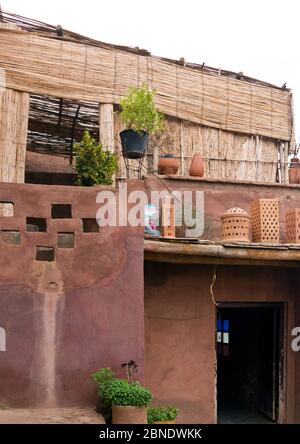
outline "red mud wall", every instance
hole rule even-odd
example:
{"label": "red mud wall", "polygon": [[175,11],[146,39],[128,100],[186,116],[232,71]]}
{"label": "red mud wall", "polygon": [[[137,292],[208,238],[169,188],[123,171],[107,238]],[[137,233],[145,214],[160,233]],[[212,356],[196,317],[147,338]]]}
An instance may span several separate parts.
{"label": "red mud wall", "polygon": [[[285,215],[287,210],[300,207],[300,189],[299,185],[291,185],[257,184],[238,182],[227,182],[208,180],[198,180],[195,178],[175,176],[172,178],[164,178],[163,181],[170,191],[180,191],[186,190],[195,191],[204,191],[204,213],[205,229],[201,239],[220,240],[221,232],[221,215],[230,208],[235,207],[239,207],[245,210],[250,214],[250,207],[252,202],[260,198],[279,198],[280,220],[280,242],[285,242]],[[162,182],[152,176],[146,178],[145,184],[148,191],[152,190],[167,191]],[[184,232],[177,227],[177,237],[185,237]]]}
{"label": "red mud wall", "polygon": [[[178,406],[181,412],[178,422],[185,423],[215,423],[215,308],[211,298],[209,289],[213,274],[213,267],[208,265],[169,264],[154,262],[145,262],[145,380],[153,391],[157,402],[174,404]],[[287,331],[290,332],[294,322],[294,283],[294,270],[264,267],[219,266],[217,273],[217,280],[214,291],[216,300],[226,302],[230,301],[259,302],[287,302]],[[286,421],[293,423],[295,410],[295,354],[288,345],[287,352]]]}
{"label": "red mud wall", "polygon": [[[0,230],[19,230],[20,244],[7,244],[6,233],[0,232],[0,326],[6,330],[6,352],[0,352],[0,405],[21,406],[47,406],[94,403],[96,398],[96,387],[88,381],[90,374],[102,366],[111,366],[117,371],[123,362],[133,358],[139,365],[140,371],[139,377],[143,379],[143,351],[144,347],[143,318],[143,231],[139,228],[100,228],[100,232],[83,232],[82,218],[95,218],[97,208],[96,195],[101,188],[92,188],[33,185],[0,184],[0,202],[14,202],[14,217],[0,217]],[[73,218],[51,219],[51,207],[53,203],[71,204]],[[26,217],[46,218],[47,232],[26,232]],[[54,247],[55,261],[36,261],[36,246]],[[60,248],[57,242],[58,232],[74,234],[74,248]]]}

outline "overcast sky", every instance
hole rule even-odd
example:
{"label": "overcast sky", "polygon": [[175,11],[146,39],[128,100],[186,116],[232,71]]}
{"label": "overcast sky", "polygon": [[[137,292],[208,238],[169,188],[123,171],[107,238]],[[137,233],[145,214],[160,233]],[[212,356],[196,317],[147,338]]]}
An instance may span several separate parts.
{"label": "overcast sky", "polygon": [[3,10],[33,18],[77,32],[102,41],[148,49],[152,54],[178,59],[183,56],[188,62],[205,63],[210,66],[236,71],[281,86],[286,82],[288,87],[293,89],[295,108],[297,141],[300,141],[300,31],[299,26],[300,0],[157,0],[53,0],[49,1],[33,0],[0,0]]}

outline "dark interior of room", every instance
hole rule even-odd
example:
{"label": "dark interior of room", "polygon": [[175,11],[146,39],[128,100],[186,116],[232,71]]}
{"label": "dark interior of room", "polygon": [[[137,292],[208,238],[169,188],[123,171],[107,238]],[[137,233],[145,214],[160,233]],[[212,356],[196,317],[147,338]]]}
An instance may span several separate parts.
{"label": "dark interior of room", "polygon": [[232,306],[227,308],[223,307],[218,309],[217,338],[217,387],[218,421],[222,423],[255,423],[276,422],[278,413],[279,375],[280,307],[252,306],[234,308]]}

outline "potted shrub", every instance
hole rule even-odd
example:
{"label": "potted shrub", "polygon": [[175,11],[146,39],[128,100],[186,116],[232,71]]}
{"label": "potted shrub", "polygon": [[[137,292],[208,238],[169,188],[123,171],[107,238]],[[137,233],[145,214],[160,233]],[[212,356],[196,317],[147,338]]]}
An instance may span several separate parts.
{"label": "potted shrub", "polygon": [[164,116],[157,109],[154,102],[155,91],[150,91],[145,83],[140,87],[130,87],[127,96],[119,102],[121,109],[120,116],[127,129],[120,133],[123,154],[124,158],[137,159],[144,157],[148,145],[149,135],[157,133],[163,129]]}
{"label": "potted shrub", "polygon": [[169,406],[165,407],[161,406],[156,406],[158,407],[152,407],[148,409],[147,417],[148,419],[148,424],[175,424],[179,412],[177,408],[173,406]]}
{"label": "potted shrub", "polygon": [[101,399],[102,405],[105,409],[111,409],[112,415],[112,424],[147,424],[147,406],[152,399],[152,395],[149,389],[141,385],[138,381],[134,381],[133,374],[137,369],[137,364],[133,361],[122,364],[122,366],[126,371],[126,378],[124,379],[115,377],[114,373],[112,373],[112,377],[106,378],[98,377],[100,372],[108,369],[103,369],[93,375],[93,380],[97,382],[99,387],[98,391]]}
{"label": "potted shrub", "polygon": [[99,401],[96,409],[98,413],[102,414],[104,418],[107,423],[111,423],[112,411],[111,404],[109,400],[105,396],[105,392],[108,388],[111,383],[116,377],[113,371],[109,368],[102,368],[91,376],[92,381],[98,384],[98,389]]}
{"label": "potted shrub", "polygon": [[74,144],[74,150],[75,168],[77,172],[77,183],[83,186],[102,185],[108,185],[112,184],[113,175],[118,170],[118,158],[117,154],[104,150],[101,144],[96,143],[95,139],[91,136],[87,130],[84,132],[82,141]]}

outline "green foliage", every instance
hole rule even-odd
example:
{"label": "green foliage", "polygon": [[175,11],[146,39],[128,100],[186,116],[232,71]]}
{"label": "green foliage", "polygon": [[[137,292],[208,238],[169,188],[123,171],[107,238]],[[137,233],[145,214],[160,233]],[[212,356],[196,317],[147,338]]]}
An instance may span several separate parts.
{"label": "green foliage", "polygon": [[139,133],[142,131],[152,134],[159,132],[163,129],[164,116],[157,109],[154,103],[153,99],[155,95],[155,91],[149,90],[147,85],[144,83],[140,88],[136,87],[129,87],[127,96],[120,101],[121,110],[120,114],[122,121],[126,124],[127,129],[131,129]]}
{"label": "green foliage", "polygon": [[94,138],[93,139],[87,130],[84,133],[82,141],[74,144],[74,149],[75,167],[78,174],[77,183],[84,186],[101,185],[99,184],[108,185],[112,184],[112,176],[117,171],[118,165],[118,158],[116,154],[104,150],[101,144],[97,144]]}
{"label": "green foliage", "polygon": [[115,375],[113,371],[109,368],[102,368],[97,372],[91,375],[91,379],[98,384],[98,392],[101,398],[102,396],[103,398],[103,394],[110,384],[115,378]]}
{"label": "green foliage", "polygon": [[112,415],[112,406],[110,400],[105,397],[105,392],[108,388],[111,383],[115,378],[114,372],[109,368],[102,368],[97,372],[91,375],[92,381],[96,382],[98,386],[99,401],[97,407],[97,411],[103,415],[106,421],[110,424]]}
{"label": "green foliage", "polygon": [[127,406],[143,406],[148,404],[152,399],[152,395],[149,389],[146,388],[137,382],[130,383],[127,379],[114,379],[109,385],[105,391],[104,397],[110,401],[112,405]]}
{"label": "green foliage", "polygon": [[179,412],[177,408],[173,406],[161,407],[163,406],[159,406],[157,407],[152,407],[148,409],[148,422],[149,424],[153,424],[154,422],[167,421],[174,421],[176,418]]}

